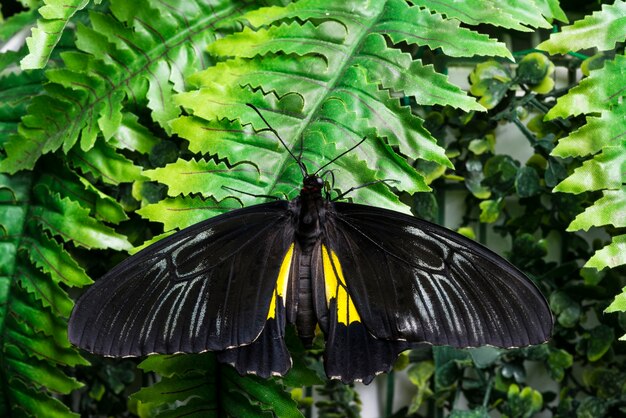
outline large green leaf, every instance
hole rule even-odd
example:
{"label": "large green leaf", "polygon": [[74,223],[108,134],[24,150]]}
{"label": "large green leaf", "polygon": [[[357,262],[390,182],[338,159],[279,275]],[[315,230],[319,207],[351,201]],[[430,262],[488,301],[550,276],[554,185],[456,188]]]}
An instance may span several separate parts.
{"label": "large green leaf", "polygon": [[581,49],[593,48],[597,48],[602,51],[611,50],[615,48],[616,43],[626,40],[626,1],[622,0],[616,0],[613,5],[603,4],[602,9],[580,20],[569,26],[564,27],[561,32],[557,33],[551,35],[550,39],[543,42],[536,47],[545,50],[552,54],[562,53],[563,54],[569,51],[577,51]]}
{"label": "large green leaf", "polygon": [[[405,158],[429,160],[450,168],[443,150],[423,126],[423,121],[400,103],[392,92],[400,92],[425,105],[449,105],[477,111],[481,106],[432,68],[389,45],[403,42],[441,49],[453,55],[470,56],[476,54],[510,56],[501,44],[417,7],[409,7],[404,1],[394,0],[373,2],[366,6],[359,2],[317,2],[305,0],[282,7],[265,8],[248,13],[239,19],[246,25],[241,31],[212,43],[208,50],[222,62],[192,76],[189,80],[198,89],[177,96],[177,101],[194,116],[184,116],[172,122],[173,131],[189,140],[189,150],[205,154],[216,154],[236,166],[231,174],[208,160],[181,161],[148,173],[150,178],[168,184],[170,196],[200,191],[219,200],[231,195],[246,203],[254,201],[250,196],[215,189],[217,183],[252,194],[293,196],[301,181],[301,174],[292,156],[266,128],[265,124],[246,103],[253,103],[281,136],[293,154],[300,155],[311,172],[366,138],[364,142],[328,167],[336,170],[334,187],[339,191],[376,180],[389,179],[394,188],[410,192],[428,190],[424,178],[409,165]],[[356,190],[350,196],[355,200],[406,211],[405,207],[381,184]],[[210,178],[217,170],[220,180]],[[452,37],[459,39],[459,43],[449,43]]]}

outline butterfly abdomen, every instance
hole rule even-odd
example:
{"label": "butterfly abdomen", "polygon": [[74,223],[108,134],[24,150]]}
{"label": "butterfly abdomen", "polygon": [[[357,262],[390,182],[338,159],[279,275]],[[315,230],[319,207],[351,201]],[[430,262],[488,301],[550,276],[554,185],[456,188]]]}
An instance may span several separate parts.
{"label": "butterfly abdomen", "polygon": [[315,247],[319,245],[324,222],[327,202],[322,196],[320,187],[322,183],[318,184],[319,178],[309,178],[309,185],[305,178],[305,185],[299,197],[293,201],[296,207],[297,214],[296,237],[300,251],[300,256],[298,262],[297,277],[293,277],[298,281],[295,287],[297,295],[295,322],[297,333],[305,347],[310,347],[314,338],[317,321],[313,300],[313,283],[311,269],[312,258]]}
{"label": "butterfly abdomen", "polygon": [[311,347],[313,339],[315,335],[315,328],[317,322],[313,305],[311,270],[311,262],[312,248],[306,248],[307,252],[303,251],[299,261],[298,288],[298,300],[296,318],[296,328],[300,339],[307,348]]}

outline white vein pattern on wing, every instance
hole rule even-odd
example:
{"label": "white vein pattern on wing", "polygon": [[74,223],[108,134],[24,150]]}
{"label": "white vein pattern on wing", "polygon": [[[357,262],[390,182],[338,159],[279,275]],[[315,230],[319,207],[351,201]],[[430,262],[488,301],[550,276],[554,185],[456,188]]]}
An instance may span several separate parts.
{"label": "white vein pattern on wing", "polygon": [[[502,319],[508,317],[505,306],[499,302],[505,298],[499,287],[488,278],[488,272],[482,268],[477,268],[481,265],[474,265],[468,255],[460,253],[457,253],[458,257],[464,259],[466,263],[470,265],[483,279],[485,284],[489,286],[489,290],[492,291],[498,295],[494,302],[486,305],[486,310],[488,313],[490,322],[496,329],[494,330],[497,335],[510,335],[510,328],[508,331],[504,329],[503,322],[505,321]],[[472,279],[468,274],[465,269],[461,268],[462,263],[455,263],[455,268],[458,272],[460,274],[464,275],[468,281],[472,281]],[[492,300],[487,298],[486,301],[490,301]]]}
{"label": "white vein pattern on wing", "polygon": [[[442,245],[430,235],[418,228],[411,226],[405,226],[403,229],[408,233],[417,237],[425,241],[432,243],[438,247],[442,252],[442,256],[439,256],[433,252],[433,256],[435,256],[441,260],[441,266],[434,266],[426,263],[420,258],[415,258],[411,261],[415,261],[419,267],[423,267],[427,268],[431,270],[441,270],[445,269],[445,264],[444,260],[448,258],[449,252],[448,247]],[[419,241],[415,243],[419,244]]]}
{"label": "white vein pattern on wing", "polygon": [[[495,326],[498,330],[494,330],[497,334],[501,334],[504,331],[495,306],[491,303],[486,304],[482,301],[490,301],[482,297],[483,288],[482,290],[478,290],[478,294],[473,294],[479,303],[480,302],[484,309],[484,313],[486,316],[483,321],[479,321],[481,335],[486,335],[484,324],[489,324]],[[473,268],[486,282],[485,284],[492,286],[491,282],[478,270],[470,260],[467,255],[460,253],[455,253],[453,258],[455,262],[451,264],[451,268],[455,270],[458,276],[463,278],[465,282],[471,284],[475,280],[467,273],[467,269],[460,267],[466,264]],[[494,334],[489,333],[490,336]]]}
{"label": "white vein pattern on wing", "polygon": [[[176,262],[182,251],[186,251],[187,249],[196,247],[196,250],[191,253],[186,253],[184,258],[188,260],[194,258],[199,254],[206,250],[206,246],[199,245],[195,246],[193,244],[204,241],[214,234],[214,230],[210,228],[199,233],[195,236],[185,241],[184,240],[184,245],[180,245],[171,252],[171,257],[175,265],[179,265]],[[178,278],[182,279],[187,276],[195,274],[206,268],[206,266],[202,263],[197,263],[193,271],[186,272],[184,276]],[[182,242],[178,244],[183,244]]]}
{"label": "white vein pattern on wing", "polygon": [[[459,288],[446,276],[441,276],[437,279],[441,288],[441,289],[447,296],[447,300],[449,300],[455,311],[459,308],[459,312],[454,317],[455,323],[458,330],[463,330],[464,328],[468,328],[463,319],[463,324],[461,324],[461,318],[468,316],[470,320],[469,328],[471,332],[475,332],[476,326],[475,328],[474,316],[469,311],[470,305],[466,304],[462,293],[463,289]],[[452,304],[451,291],[456,297],[458,304]],[[447,285],[448,290],[444,289],[444,284]],[[462,316],[463,311],[469,315]]]}
{"label": "white vein pattern on wing", "polygon": [[435,315],[432,302],[421,281],[417,276],[415,281],[420,290],[414,296],[415,303],[419,310],[421,315],[427,318],[426,324],[430,333],[433,334],[439,331],[438,323],[435,319]]}
{"label": "white vein pattern on wing", "polygon": [[[108,320],[105,317],[105,324],[102,325],[98,331],[96,341],[99,340],[99,336],[102,332],[106,332],[110,334],[113,331],[121,313],[123,312],[123,309],[117,309],[113,317]],[[102,315],[110,310],[106,309],[109,304],[113,303],[120,292],[124,292],[124,296],[127,293],[123,291],[126,290],[125,284],[127,283],[123,283],[117,287],[112,296],[107,302],[98,314],[94,322],[97,323]],[[108,340],[110,341],[109,346],[107,351],[110,351],[110,349],[113,345],[115,341],[114,336]],[[121,333],[117,335],[117,343],[124,342],[121,337]],[[128,320],[123,321],[123,327],[125,327],[128,322]]]}
{"label": "white vein pattern on wing", "polygon": [[[207,305],[209,303],[204,303],[201,308],[199,317],[194,334],[197,337],[199,334],[201,328],[201,324],[203,323],[206,313]],[[219,316],[219,312],[218,310],[218,314]]]}
{"label": "white vein pattern on wing", "polygon": [[442,289],[439,287],[437,278],[433,276],[427,275],[427,277],[435,293],[441,307],[446,307],[449,309],[444,309],[444,316],[447,323],[450,331],[454,333],[455,329],[453,322],[456,322],[450,315],[456,318],[456,313],[454,307],[450,303],[447,297],[442,294]]}
{"label": "white vein pattern on wing", "polygon": [[[150,287],[150,294],[156,289],[159,282],[166,278],[166,268],[163,268],[163,263],[167,264],[167,259],[161,259],[158,263],[152,264],[149,270],[144,275],[144,277],[148,276],[153,270],[159,270]],[[127,343],[136,320],[137,320],[137,315],[129,315],[133,320],[126,320],[120,332],[120,338],[123,343]],[[145,305],[148,298],[144,297],[139,298],[131,312],[140,312]],[[121,311],[119,309],[116,317]],[[137,280],[137,284],[141,283]]]}
{"label": "white vein pattern on wing", "polygon": [[[524,304],[522,304],[518,298],[513,297],[509,299],[507,304],[502,306],[504,309],[508,320],[506,325],[510,332],[513,325],[515,331],[523,330],[525,333],[528,340],[530,340],[530,337],[528,329],[523,322],[520,321],[520,317],[528,312],[528,310]],[[502,290],[503,288],[507,290],[508,295],[514,293],[518,290],[506,283],[502,283],[502,286],[497,286],[496,290],[502,297],[506,296]],[[490,276],[495,280],[499,280],[499,278],[495,277],[492,272],[481,268],[484,272],[485,277]],[[519,281],[513,281],[512,284],[516,285],[520,283]],[[513,333],[509,334],[513,336]]]}
{"label": "white vein pattern on wing", "polygon": [[[452,283],[449,284],[456,290],[461,290],[464,295],[457,294],[458,298],[463,304],[469,315],[472,330],[482,336],[486,333],[483,327],[483,322],[480,320],[475,320],[481,316],[473,303],[464,302],[472,297],[478,297],[474,292],[471,296],[468,296],[468,292],[466,292],[466,288],[461,286],[456,286]],[[449,264],[453,267],[449,271],[457,270],[457,266],[460,264],[458,259],[468,259],[456,252],[452,256],[452,263]],[[468,290],[471,290],[472,282],[467,280],[470,277],[462,274],[457,278],[456,283],[461,279],[465,278],[465,282]],[[484,318],[488,320],[491,318]]]}
{"label": "white vein pattern on wing", "polygon": [[174,331],[176,328],[180,314],[185,304],[188,297],[196,283],[204,278],[203,276],[198,276],[186,283],[183,289],[178,296],[172,305],[170,311],[168,315],[168,320],[164,332],[164,337],[165,339],[167,334],[167,340],[170,340],[173,336]]}
{"label": "white vein pattern on wing", "polygon": [[[201,303],[204,299],[203,297],[208,281],[208,276],[204,281],[200,290],[197,297],[192,314],[189,330],[189,334],[192,339],[197,337],[201,328],[199,325],[202,321],[204,317],[204,312],[198,322],[198,311]],[[203,309],[206,309],[206,302],[203,307]]]}
{"label": "white vein pattern on wing", "polygon": [[170,250],[177,248],[181,248],[183,244],[185,244],[191,240],[196,240],[198,236],[201,236],[207,238],[215,232],[210,228],[205,231],[198,233],[197,235],[185,237],[179,240],[175,240],[170,244],[161,248],[159,248],[157,253],[158,255],[170,253]]}
{"label": "white vein pattern on wing", "polygon": [[[169,289],[163,289],[166,293],[164,297],[163,291],[159,298],[160,302],[152,308],[148,316],[151,319],[147,322],[144,322],[140,335],[145,337],[149,336],[155,323],[156,317],[164,305],[167,301],[170,295],[179,288],[185,285],[185,282],[181,282],[176,284]],[[147,330],[143,333],[147,324],[148,326]]]}
{"label": "white vein pattern on wing", "polygon": [[[455,294],[467,313],[469,318],[470,323],[470,327],[473,332],[479,335],[483,335],[484,331],[482,322],[479,320],[475,320],[480,317],[478,312],[472,303],[466,303],[465,301],[469,299],[468,295],[463,287],[456,285],[456,282],[451,281],[449,277],[445,277],[440,280],[446,283]],[[453,254],[453,260],[456,256],[456,254]]]}

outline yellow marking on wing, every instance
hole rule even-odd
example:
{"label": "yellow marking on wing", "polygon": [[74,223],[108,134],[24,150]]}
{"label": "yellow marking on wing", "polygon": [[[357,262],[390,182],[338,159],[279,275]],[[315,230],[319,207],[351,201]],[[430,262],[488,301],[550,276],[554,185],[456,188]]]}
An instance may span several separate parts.
{"label": "yellow marking on wing", "polygon": [[294,248],[294,244],[292,243],[287,252],[285,256],[281,265],[277,279],[276,286],[274,290],[272,298],[267,316],[267,319],[276,318],[276,301],[277,297],[283,297],[283,305],[285,302],[285,298],[293,255]]}
{"label": "yellow marking on wing", "polygon": [[325,292],[328,305],[330,305],[331,299],[335,298],[336,300],[338,322],[348,325],[353,322],[360,322],[360,317],[352,299],[347,292],[347,287],[339,260],[334,251],[331,251],[330,256],[326,247],[322,245],[323,268],[325,284]]}

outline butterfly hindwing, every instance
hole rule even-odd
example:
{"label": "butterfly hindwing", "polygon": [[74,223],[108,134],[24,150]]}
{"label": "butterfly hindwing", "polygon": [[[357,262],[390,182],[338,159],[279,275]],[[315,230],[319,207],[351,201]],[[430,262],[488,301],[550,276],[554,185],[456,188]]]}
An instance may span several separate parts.
{"label": "butterfly hindwing", "polygon": [[335,253],[323,242],[313,252],[312,276],[314,283],[314,302],[319,324],[326,337],[326,345],[324,355],[324,364],[327,375],[331,378],[338,379],[345,383],[360,381],[369,384],[376,375],[390,370],[399,353],[410,347],[405,341],[392,341],[375,338],[367,329],[363,323],[348,289],[342,265]]}
{"label": "butterfly hindwing", "polygon": [[292,365],[291,357],[284,340],[287,315],[286,310],[287,297],[290,291],[289,285],[295,281],[293,279],[299,256],[294,243],[291,244],[285,255],[281,264],[268,312],[265,327],[257,339],[250,344],[218,352],[217,357],[220,362],[231,364],[240,374],[253,373],[262,377],[268,377],[274,375],[285,375]]}
{"label": "butterfly hindwing", "polygon": [[156,352],[160,353],[216,351],[248,345],[258,338],[269,320],[275,321],[263,339],[272,339],[279,333],[281,339],[284,326],[284,297],[277,295],[277,286],[286,258],[293,245],[294,231],[286,201],[277,201],[228,213],[192,226],[168,237],[125,260],[91,286],[77,302],[69,323],[69,335],[71,342],[91,352],[113,356],[138,356]]}
{"label": "butterfly hindwing", "polygon": [[541,343],[549,337],[552,326],[552,317],[544,298],[534,284],[515,268],[479,244],[439,226],[409,216],[379,208],[339,202],[332,205],[327,218],[324,236],[330,252],[335,254],[343,272],[347,294],[357,311],[361,322],[373,336],[383,340],[419,342],[465,347],[489,344],[502,347],[515,347]]}

